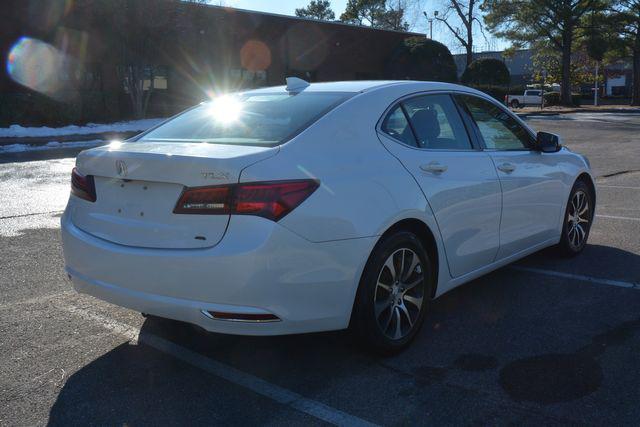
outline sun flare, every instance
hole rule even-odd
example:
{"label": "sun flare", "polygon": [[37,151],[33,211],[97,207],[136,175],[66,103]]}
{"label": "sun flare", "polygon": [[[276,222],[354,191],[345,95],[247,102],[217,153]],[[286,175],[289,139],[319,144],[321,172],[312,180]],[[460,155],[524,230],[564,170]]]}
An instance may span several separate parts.
{"label": "sun flare", "polygon": [[231,96],[225,95],[214,99],[209,107],[209,111],[214,120],[223,125],[230,124],[238,120],[242,111],[242,103],[236,98]]}

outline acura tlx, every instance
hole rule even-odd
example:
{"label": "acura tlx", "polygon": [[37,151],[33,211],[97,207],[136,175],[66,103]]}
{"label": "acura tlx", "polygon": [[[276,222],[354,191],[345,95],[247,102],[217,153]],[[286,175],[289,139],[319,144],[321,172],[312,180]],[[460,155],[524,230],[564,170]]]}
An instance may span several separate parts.
{"label": "acura tlx", "polygon": [[248,335],[273,335],[349,329],[376,352],[393,353],[405,348],[417,334],[433,300],[451,289],[548,246],[556,246],[558,254],[577,255],[585,247],[594,215],[596,193],[588,159],[563,147],[558,136],[543,132],[534,133],[524,122],[491,97],[470,88],[446,83],[405,81],[367,81],[312,84],[290,77],[286,85],[219,96],[192,108],[125,142],[116,142],[79,153],[71,179],[71,195],[61,223],[66,270],[76,290],[143,313],[192,323],[212,332]]}

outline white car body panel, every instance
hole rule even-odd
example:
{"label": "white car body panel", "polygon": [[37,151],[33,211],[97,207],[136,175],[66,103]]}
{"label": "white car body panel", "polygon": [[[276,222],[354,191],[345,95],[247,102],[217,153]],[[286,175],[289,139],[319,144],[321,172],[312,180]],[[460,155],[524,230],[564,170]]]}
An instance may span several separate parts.
{"label": "white car body panel", "polygon": [[[500,230],[500,249],[497,259],[501,259],[558,236],[558,224],[566,204],[565,193],[567,197],[573,183],[559,165],[563,161],[561,153],[546,154],[530,151],[488,152],[495,164],[502,187],[502,214]],[[515,168],[510,172],[503,172],[499,167],[505,164]]]}
{"label": "white car body panel", "polygon": [[[247,216],[235,216],[231,219],[227,235],[215,248],[179,250],[136,248],[115,244],[92,236],[76,227],[65,213],[62,219],[66,269],[77,290],[138,311],[197,324],[210,331],[254,335],[268,335],[342,329],[347,326],[356,289],[352,283],[363,269],[370,250],[375,243],[375,238],[351,239],[322,243],[311,243],[273,222],[262,218]],[[202,314],[200,310],[208,310],[245,313],[274,313],[283,321],[261,324],[211,320]]]}
{"label": "white car body panel", "polygon": [[[202,144],[132,142],[89,150],[78,156],[77,167],[82,173],[96,176],[97,202],[92,203],[72,195],[61,222],[66,269],[77,290],[138,311],[197,324],[210,331],[236,334],[269,335],[342,329],[348,326],[355,296],[367,259],[384,232],[406,219],[424,225],[434,237],[438,268],[436,297],[461,284],[559,241],[566,202],[575,179],[582,173],[591,174],[584,158],[565,149],[557,153],[415,150],[379,133],[376,126],[390,106],[407,95],[434,92],[462,92],[490,99],[484,94],[462,86],[424,82],[344,82],[310,85],[305,91],[357,92],[286,143],[275,147],[260,147]],[[278,222],[255,216],[223,215],[178,215],[171,212],[183,187],[311,178],[319,180],[321,185],[307,200]],[[271,313],[281,321],[257,323],[211,319],[202,313],[203,309],[236,313]],[[448,171],[440,176],[420,171],[419,166],[434,160],[448,164]],[[127,177],[118,176],[114,163],[123,159],[128,165]],[[517,166],[510,174],[502,174],[495,167],[507,161]],[[284,92],[284,87],[259,89],[255,93]]]}
{"label": "white car body panel", "polygon": [[[494,261],[499,247],[501,193],[500,184],[492,161],[487,153],[475,150],[459,151],[426,150],[409,147],[382,134],[381,139],[390,152],[402,161],[418,182],[424,193],[435,216],[443,241],[451,277],[457,277],[477,269]],[[447,168],[444,172],[431,172],[422,169],[435,162]]]}

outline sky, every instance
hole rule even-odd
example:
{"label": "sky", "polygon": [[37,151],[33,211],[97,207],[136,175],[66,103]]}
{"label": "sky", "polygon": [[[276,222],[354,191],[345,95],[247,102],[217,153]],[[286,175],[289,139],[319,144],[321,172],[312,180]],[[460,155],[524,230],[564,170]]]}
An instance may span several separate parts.
{"label": "sky", "polygon": [[[296,8],[306,7],[310,0],[211,0],[210,4],[219,4],[231,7],[288,15],[294,15]],[[441,0],[421,0],[417,9],[407,14],[407,20],[411,26],[410,30],[427,34],[429,25],[421,11],[427,11],[431,16],[434,10],[443,10]],[[433,38],[443,43],[455,54],[464,52],[463,48],[456,41],[452,34],[447,30],[444,24],[434,21],[433,28]],[[499,50],[508,47],[509,43],[489,36],[489,40],[485,41],[480,31],[476,30],[473,38],[477,41],[476,51]],[[345,8],[347,0],[330,0],[337,19]]]}

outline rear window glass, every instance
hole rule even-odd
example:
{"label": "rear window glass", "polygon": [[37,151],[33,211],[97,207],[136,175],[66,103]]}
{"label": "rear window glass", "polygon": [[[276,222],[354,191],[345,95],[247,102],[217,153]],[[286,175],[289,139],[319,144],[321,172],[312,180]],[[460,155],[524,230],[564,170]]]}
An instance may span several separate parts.
{"label": "rear window glass", "polygon": [[221,96],[187,111],[155,129],[143,135],[138,141],[185,142],[198,142],[228,144],[261,145],[275,145],[285,142],[309,126],[323,115],[352,95],[348,93],[303,92],[298,94],[268,93],[232,95]]}

